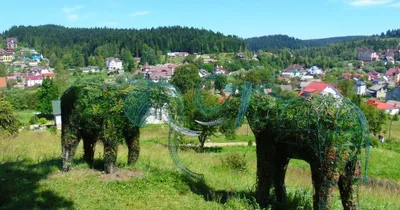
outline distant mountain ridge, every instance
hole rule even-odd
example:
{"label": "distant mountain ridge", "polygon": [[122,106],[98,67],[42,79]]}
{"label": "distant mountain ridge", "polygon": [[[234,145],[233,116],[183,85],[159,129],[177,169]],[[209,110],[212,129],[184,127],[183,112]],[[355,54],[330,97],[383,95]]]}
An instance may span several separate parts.
{"label": "distant mountain ridge", "polygon": [[252,51],[265,50],[278,50],[286,48],[293,49],[299,49],[309,47],[314,47],[328,45],[334,43],[359,39],[369,37],[367,36],[347,36],[335,37],[316,39],[303,40],[285,35],[277,34],[279,35],[271,35],[258,37],[254,37],[246,39],[244,39],[247,48]]}

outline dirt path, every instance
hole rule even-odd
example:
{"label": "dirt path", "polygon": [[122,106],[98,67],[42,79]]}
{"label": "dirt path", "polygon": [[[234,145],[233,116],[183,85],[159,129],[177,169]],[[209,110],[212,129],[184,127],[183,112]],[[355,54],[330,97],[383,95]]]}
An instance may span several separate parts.
{"label": "dirt path", "polygon": [[[248,143],[246,142],[230,142],[226,143],[205,143],[204,147],[219,147],[234,146],[248,146]],[[255,146],[255,143],[253,143],[253,146]]]}

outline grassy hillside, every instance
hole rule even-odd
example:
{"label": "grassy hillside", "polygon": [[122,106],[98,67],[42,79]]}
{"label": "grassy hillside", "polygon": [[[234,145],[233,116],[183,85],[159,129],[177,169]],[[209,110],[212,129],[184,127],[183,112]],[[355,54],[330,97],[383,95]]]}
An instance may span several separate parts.
{"label": "grassy hillside", "polygon": [[[106,175],[101,172],[103,151],[101,145],[97,146],[95,156],[96,160],[95,169],[90,169],[82,160],[82,145],[79,146],[72,171],[64,174],[60,172],[61,158],[60,136],[47,133],[24,132],[16,139],[0,139],[0,209],[55,209],[59,208],[64,209],[253,209],[258,208],[253,196],[256,173],[255,147],[229,147],[209,149],[203,155],[190,150],[179,152],[183,160],[193,171],[205,174],[206,183],[198,183],[188,180],[180,174],[170,158],[166,144],[168,130],[167,126],[157,125],[142,129],[141,155],[137,164],[134,168],[127,167],[127,150],[124,146],[120,147],[117,164],[121,168],[115,175]],[[371,151],[370,169],[369,173],[372,180],[371,184],[362,186],[360,191],[361,209],[400,209],[400,154],[379,148]],[[312,195],[310,172],[308,165],[302,161],[293,160],[289,166],[287,178],[289,198],[286,209],[309,209]],[[236,170],[226,164],[226,158],[235,154],[244,157],[246,166],[244,171]],[[341,209],[340,202],[336,194],[334,204],[334,209]],[[246,126],[238,133],[247,133]]]}

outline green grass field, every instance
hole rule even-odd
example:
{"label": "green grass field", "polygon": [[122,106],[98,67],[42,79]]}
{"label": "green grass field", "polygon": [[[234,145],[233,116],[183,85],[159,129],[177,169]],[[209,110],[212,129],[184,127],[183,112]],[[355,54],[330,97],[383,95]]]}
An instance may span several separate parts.
{"label": "green grass field", "polygon": [[[153,125],[142,129],[141,152],[139,160],[134,169],[127,166],[127,150],[124,146],[120,147],[117,164],[120,169],[116,174],[106,175],[102,173],[102,146],[97,144],[95,159],[95,169],[90,169],[82,160],[83,150],[80,144],[78,149],[72,170],[68,173],[60,173],[61,159],[61,148],[59,134],[55,135],[45,132],[41,133],[24,131],[16,139],[0,139],[0,209],[256,209],[257,205],[253,197],[256,174],[256,164],[255,147],[228,147],[208,149],[202,154],[189,150],[180,152],[181,158],[191,170],[205,175],[205,183],[196,183],[183,177],[170,159],[167,144],[168,127],[164,125]],[[369,174],[371,181],[369,185],[362,185],[360,192],[361,209],[400,209],[400,153],[379,148],[372,148],[370,157]],[[286,209],[310,209],[312,194],[310,171],[308,166],[304,161],[292,160],[286,176],[289,198]],[[224,159],[233,154],[244,155],[247,166],[245,170],[241,171],[232,169],[225,164]],[[239,138],[247,139],[253,136],[247,136],[246,126],[238,130]],[[343,209],[336,193],[333,209]],[[217,137],[218,141],[223,141],[223,137]]]}

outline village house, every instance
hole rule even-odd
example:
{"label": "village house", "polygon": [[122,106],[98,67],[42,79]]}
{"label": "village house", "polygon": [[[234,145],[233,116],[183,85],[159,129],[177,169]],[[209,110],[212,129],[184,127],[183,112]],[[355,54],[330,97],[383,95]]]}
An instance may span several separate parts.
{"label": "village house", "polygon": [[314,75],[319,75],[323,74],[323,73],[322,69],[321,69],[316,66],[312,66],[314,67],[311,67],[308,71],[309,74]]}
{"label": "village house", "polygon": [[16,38],[12,37],[6,39],[6,43],[7,49],[11,50],[15,50],[16,49],[18,45],[16,44],[18,43]]}
{"label": "village house", "polygon": [[384,103],[376,100],[372,100],[372,99],[366,102],[368,106],[373,106],[380,110],[384,110],[387,113],[391,115],[399,114],[400,107],[397,106],[392,104]]}
{"label": "village house", "polygon": [[366,83],[360,80],[357,80],[355,86],[355,93],[358,95],[366,95],[366,92],[367,88]]}
{"label": "village house", "polygon": [[120,59],[112,57],[110,57],[106,59],[106,66],[109,71],[120,70],[122,70],[123,69],[122,62]]}
{"label": "village house", "polygon": [[390,69],[386,72],[386,76],[389,80],[394,81],[395,85],[400,83],[400,68],[392,68]]}
{"label": "village house", "polygon": [[400,101],[400,86],[399,86],[395,88],[389,92],[387,92],[386,97],[386,101],[392,100],[399,101]]}
{"label": "village house", "polygon": [[374,50],[370,49],[369,50],[365,49],[360,49],[358,52],[358,60],[367,61],[374,61],[379,59],[379,56],[378,55]]}
{"label": "village house", "polygon": [[0,49],[0,62],[12,62],[12,61],[14,58],[14,52],[9,51],[2,49]]}
{"label": "village house", "polygon": [[88,72],[93,73],[98,73],[100,72],[100,68],[96,66],[86,66],[88,67],[83,67],[79,69],[83,72],[81,73],[90,73]]}
{"label": "village house", "polygon": [[244,59],[245,58],[245,54],[242,52],[240,52],[236,54],[236,59]]}
{"label": "village house", "polygon": [[28,75],[35,76],[41,75],[45,74],[50,73],[52,72],[48,66],[36,66],[38,67],[33,67],[28,70],[27,73]]}
{"label": "village house", "polygon": [[6,77],[0,77],[0,88],[6,88],[7,86],[7,81]]}
{"label": "village house", "polygon": [[167,52],[167,56],[170,58],[179,57],[185,57],[189,55],[189,53],[187,52],[170,52],[168,54]]}
{"label": "village house", "polygon": [[339,92],[336,89],[336,88],[329,84],[322,82],[311,82],[308,86],[303,89],[298,95],[301,96],[309,96],[315,93],[320,94],[326,95],[327,94],[331,94],[334,96],[340,96]]}
{"label": "village house", "polygon": [[37,55],[39,54],[36,50],[28,48],[22,48],[20,51],[20,56],[26,56]]}
{"label": "village house", "polygon": [[25,86],[27,87],[31,87],[37,85],[42,85],[43,81],[43,77],[40,75],[36,75],[38,76],[26,76],[25,79]]}
{"label": "village house", "polygon": [[52,107],[54,119],[54,125],[55,125],[57,129],[61,129],[62,124],[61,115],[61,104],[60,100],[53,100],[52,103]]}
{"label": "village house", "polygon": [[229,73],[228,70],[224,69],[223,66],[219,66],[217,65],[214,69],[213,74],[217,75],[220,74],[227,74]]}
{"label": "village house", "polygon": [[370,96],[376,98],[386,98],[386,95],[387,89],[386,85],[382,84],[376,84],[369,88],[369,90]]}
{"label": "village house", "polygon": [[283,70],[283,72],[288,72],[292,71],[292,73],[295,69],[298,73],[299,72],[301,71],[305,69],[304,68],[302,65],[298,64],[292,64],[294,65],[289,65],[288,67]]}
{"label": "village house", "polygon": [[175,64],[170,64],[154,66],[151,66],[146,62],[139,73],[138,71],[137,73],[143,74],[145,78],[149,79],[155,82],[159,82],[160,80],[169,81],[174,73],[176,68],[179,65]]}

